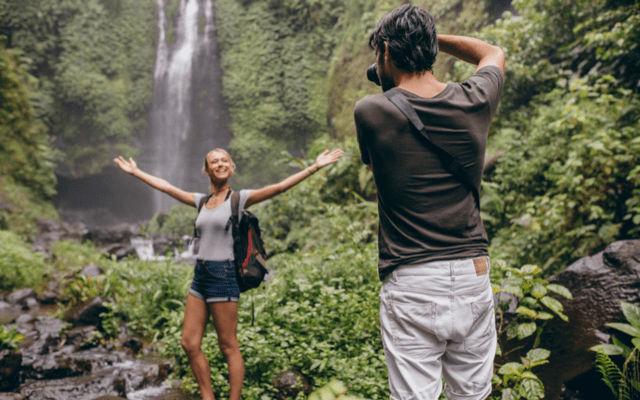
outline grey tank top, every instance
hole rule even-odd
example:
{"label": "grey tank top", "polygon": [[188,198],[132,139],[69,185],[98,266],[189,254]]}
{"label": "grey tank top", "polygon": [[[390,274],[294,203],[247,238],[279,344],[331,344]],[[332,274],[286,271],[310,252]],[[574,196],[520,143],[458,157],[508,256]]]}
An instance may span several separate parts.
{"label": "grey tank top", "polygon": [[[233,241],[231,229],[225,230],[228,221],[231,216],[231,202],[229,197],[223,204],[211,209],[203,206],[198,215],[195,224],[200,240],[197,258],[204,260],[214,260],[218,261],[234,259],[233,250]],[[253,190],[240,190],[239,211],[243,211],[248,197]],[[196,208],[200,201],[207,194],[199,193],[194,193],[194,199]]]}

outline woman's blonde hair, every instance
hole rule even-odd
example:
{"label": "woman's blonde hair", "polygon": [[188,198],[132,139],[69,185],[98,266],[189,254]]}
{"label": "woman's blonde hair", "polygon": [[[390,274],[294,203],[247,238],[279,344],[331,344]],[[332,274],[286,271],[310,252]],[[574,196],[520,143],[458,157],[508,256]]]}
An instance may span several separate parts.
{"label": "woman's blonde hair", "polygon": [[207,153],[204,158],[203,167],[202,172],[208,175],[209,173],[208,168],[208,164],[207,159],[210,154],[214,152],[219,152],[225,154],[229,160],[231,164],[232,169],[232,173],[234,173],[236,168],[236,165],[228,151],[222,148],[214,148]]}

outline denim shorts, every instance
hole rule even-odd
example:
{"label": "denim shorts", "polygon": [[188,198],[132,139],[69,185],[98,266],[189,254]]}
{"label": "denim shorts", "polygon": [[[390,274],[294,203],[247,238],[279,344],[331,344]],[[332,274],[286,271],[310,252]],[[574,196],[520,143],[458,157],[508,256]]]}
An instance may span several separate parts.
{"label": "denim shorts", "polygon": [[446,397],[450,400],[484,400],[490,395],[494,356],[496,349],[496,337],[493,296],[489,279],[489,257],[478,257],[473,259],[428,262],[423,264],[400,266],[386,278],[381,289],[380,313],[382,338],[388,369],[388,375],[392,400],[437,400],[442,390],[441,381],[444,376]]}
{"label": "denim shorts", "polygon": [[204,260],[197,259],[194,271],[194,275],[191,287],[189,292],[207,303],[222,302],[227,302],[229,301],[238,302],[240,294],[239,287],[237,282],[235,266],[233,260],[218,261]]}

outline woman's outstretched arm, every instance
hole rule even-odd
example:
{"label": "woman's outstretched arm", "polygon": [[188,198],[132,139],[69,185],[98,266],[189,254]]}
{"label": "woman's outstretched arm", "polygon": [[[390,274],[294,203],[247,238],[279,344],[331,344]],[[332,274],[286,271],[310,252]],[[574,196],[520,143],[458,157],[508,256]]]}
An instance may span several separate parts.
{"label": "woman's outstretched arm", "polygon": [[245,206],[245,208],[269,199],[279,194],[284,192],[310,176],[322,168],[333,163],[334,163],[342,157],[343,153],[342,149],[335,149],[330,151],[326,150],[318,156],[313,164],[301,171],[286,178],[278,183],[266,186],[262,188],[252,191],[247,200]]}
{"label": "woman's outstretched arm", "polygon": [[183,190],[174,186],[167,181],[147,173],[138,168],[136,162],[131,158],[127,160],[121,156],[114,158],[114,163],[122,170],[136,177],[153,188],[163,192],[169,195],[179,201],[188,205],[195,207],[194,194]]}

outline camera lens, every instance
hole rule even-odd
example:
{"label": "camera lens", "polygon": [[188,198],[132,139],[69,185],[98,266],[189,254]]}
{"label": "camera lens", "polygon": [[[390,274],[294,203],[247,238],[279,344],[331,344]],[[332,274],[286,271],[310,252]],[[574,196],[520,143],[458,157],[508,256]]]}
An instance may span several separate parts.
{"label": "camera lens", "polygon": [[368,80],[379,86],[381,85],[377,72],[376,64],[375,63],[368,67],[367,72],[367,76]]}

